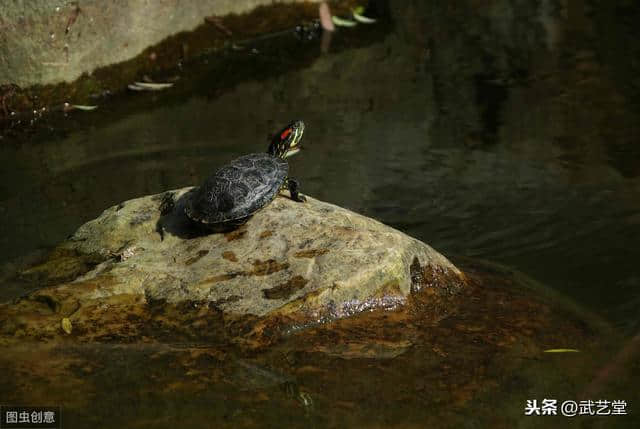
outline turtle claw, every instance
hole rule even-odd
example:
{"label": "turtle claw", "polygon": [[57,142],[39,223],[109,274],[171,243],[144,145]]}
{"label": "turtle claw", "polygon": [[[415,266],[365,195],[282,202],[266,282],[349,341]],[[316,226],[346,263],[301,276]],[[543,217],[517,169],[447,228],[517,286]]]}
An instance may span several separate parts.
{"label": "turtle claw", "polygon": [[288,178],[286,183],[288,188],[290,192],[291,199],[298,202],[304,202],[306,201],[306,197],[298,192],[299,184],[297,180],[290,178]]}

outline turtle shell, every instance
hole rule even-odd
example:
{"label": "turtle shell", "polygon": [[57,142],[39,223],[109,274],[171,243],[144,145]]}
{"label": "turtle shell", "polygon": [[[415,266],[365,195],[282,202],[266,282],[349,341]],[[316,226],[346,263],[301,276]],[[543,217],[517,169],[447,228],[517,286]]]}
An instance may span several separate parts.
{"label": "turtle shell", "polygon": [[276,197],[288,175],[288,163],[283,159],[264,153],[256,153],[243,156],[218,169],[198,188],[187,202],[185,208],[186,215],[194,221],[209,227],[240,224],[247,220],[251,215],[268,204]]}

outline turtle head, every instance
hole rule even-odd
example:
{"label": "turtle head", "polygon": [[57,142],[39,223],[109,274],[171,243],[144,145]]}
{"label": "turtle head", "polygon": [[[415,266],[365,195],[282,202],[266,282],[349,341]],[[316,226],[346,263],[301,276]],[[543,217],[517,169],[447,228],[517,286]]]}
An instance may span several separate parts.
{"label": "turtle head", "polygon": [[275,135],[272,140],[268,150],[268,153],[272,155],[283,159],[293,155],[299,152],[301,148],[300,143],[305,127],[304,122],[300,120],[297,120],[292,122]]}

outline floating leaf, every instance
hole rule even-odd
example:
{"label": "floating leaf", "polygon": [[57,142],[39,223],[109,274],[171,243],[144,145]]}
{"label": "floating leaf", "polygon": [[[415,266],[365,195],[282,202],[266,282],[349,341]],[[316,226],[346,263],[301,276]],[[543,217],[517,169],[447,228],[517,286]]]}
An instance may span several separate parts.
{"label": "floating leaf", "polygon": [[129,89],[135,91],[145,91],[146,89],[142,87],[138,86],[134,84],[130,84],[126,87]]}
{"label": "floating leaf", "polygon": [[546,353],[564,353],[579,352],[579,350],[577,349],[560,348],[558,349],[550,349],[543,351]]}
{"label": "floating leaf", "polygon": [[68,334],[71,334],[72,332],[72,325],[70,319],[65,317],[66,318],[63,318],[61,322],[61,326],[64,332]]}
{"label": "floating leaf", "polygon": [[377,20],[372,18],[367,17],[363,15],[362,14],[363,11],[358,11],[358,8],[352,10],[352,13],[355,20],[361,23],[368,24],[372,24],[376,22],[377,22]]}
{"label": "floating leaf", "polygon": [[74,109],[86,111],[91,111],[96,109],[99,107],[96,105],[78,105],[74,104],[69,106],[73,109]]}
{"label": "floating leaf", "polygon": [[133,86],[134,85],[138,87],[149,90],[161,90],[169,88],[173,86],[175,84],[171,83],[160,83],[138,82],[134,82]]}
{"label": "floating leaf", "polygon": [[139,82],[135,82],[127,86],[129,90],[138,91],[157,91],[166,89],[172,87],[174,83],[161,83]]}
{"label": "floating leaf", "polygon": [[338,16],[332,16],[332,21],[336,26],[343,27],[352,27],[357,25],[357,23],[353,21],[337,17]]}

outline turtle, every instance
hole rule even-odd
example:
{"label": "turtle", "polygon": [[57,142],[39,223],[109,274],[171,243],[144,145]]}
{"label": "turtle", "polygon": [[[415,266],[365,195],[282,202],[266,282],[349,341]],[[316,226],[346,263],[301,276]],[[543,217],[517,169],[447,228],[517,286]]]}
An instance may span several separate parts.
{"label": "turtle", "polygon": [[253,153],[239,157],[214,171],[187,199],[184,210],[187,217],[194,223],[209,231],[225,231],[234,229],[247,222],[250,217],[270,203],[284,189],[288,189],[292,200],[305,203],[306,199],[299,191],[299,182],[289,176],[289,167],[287,158],[298,153],[301,148],[300,142],[305,128],[304,121],[295,120],[273,136],[266,153]]}

